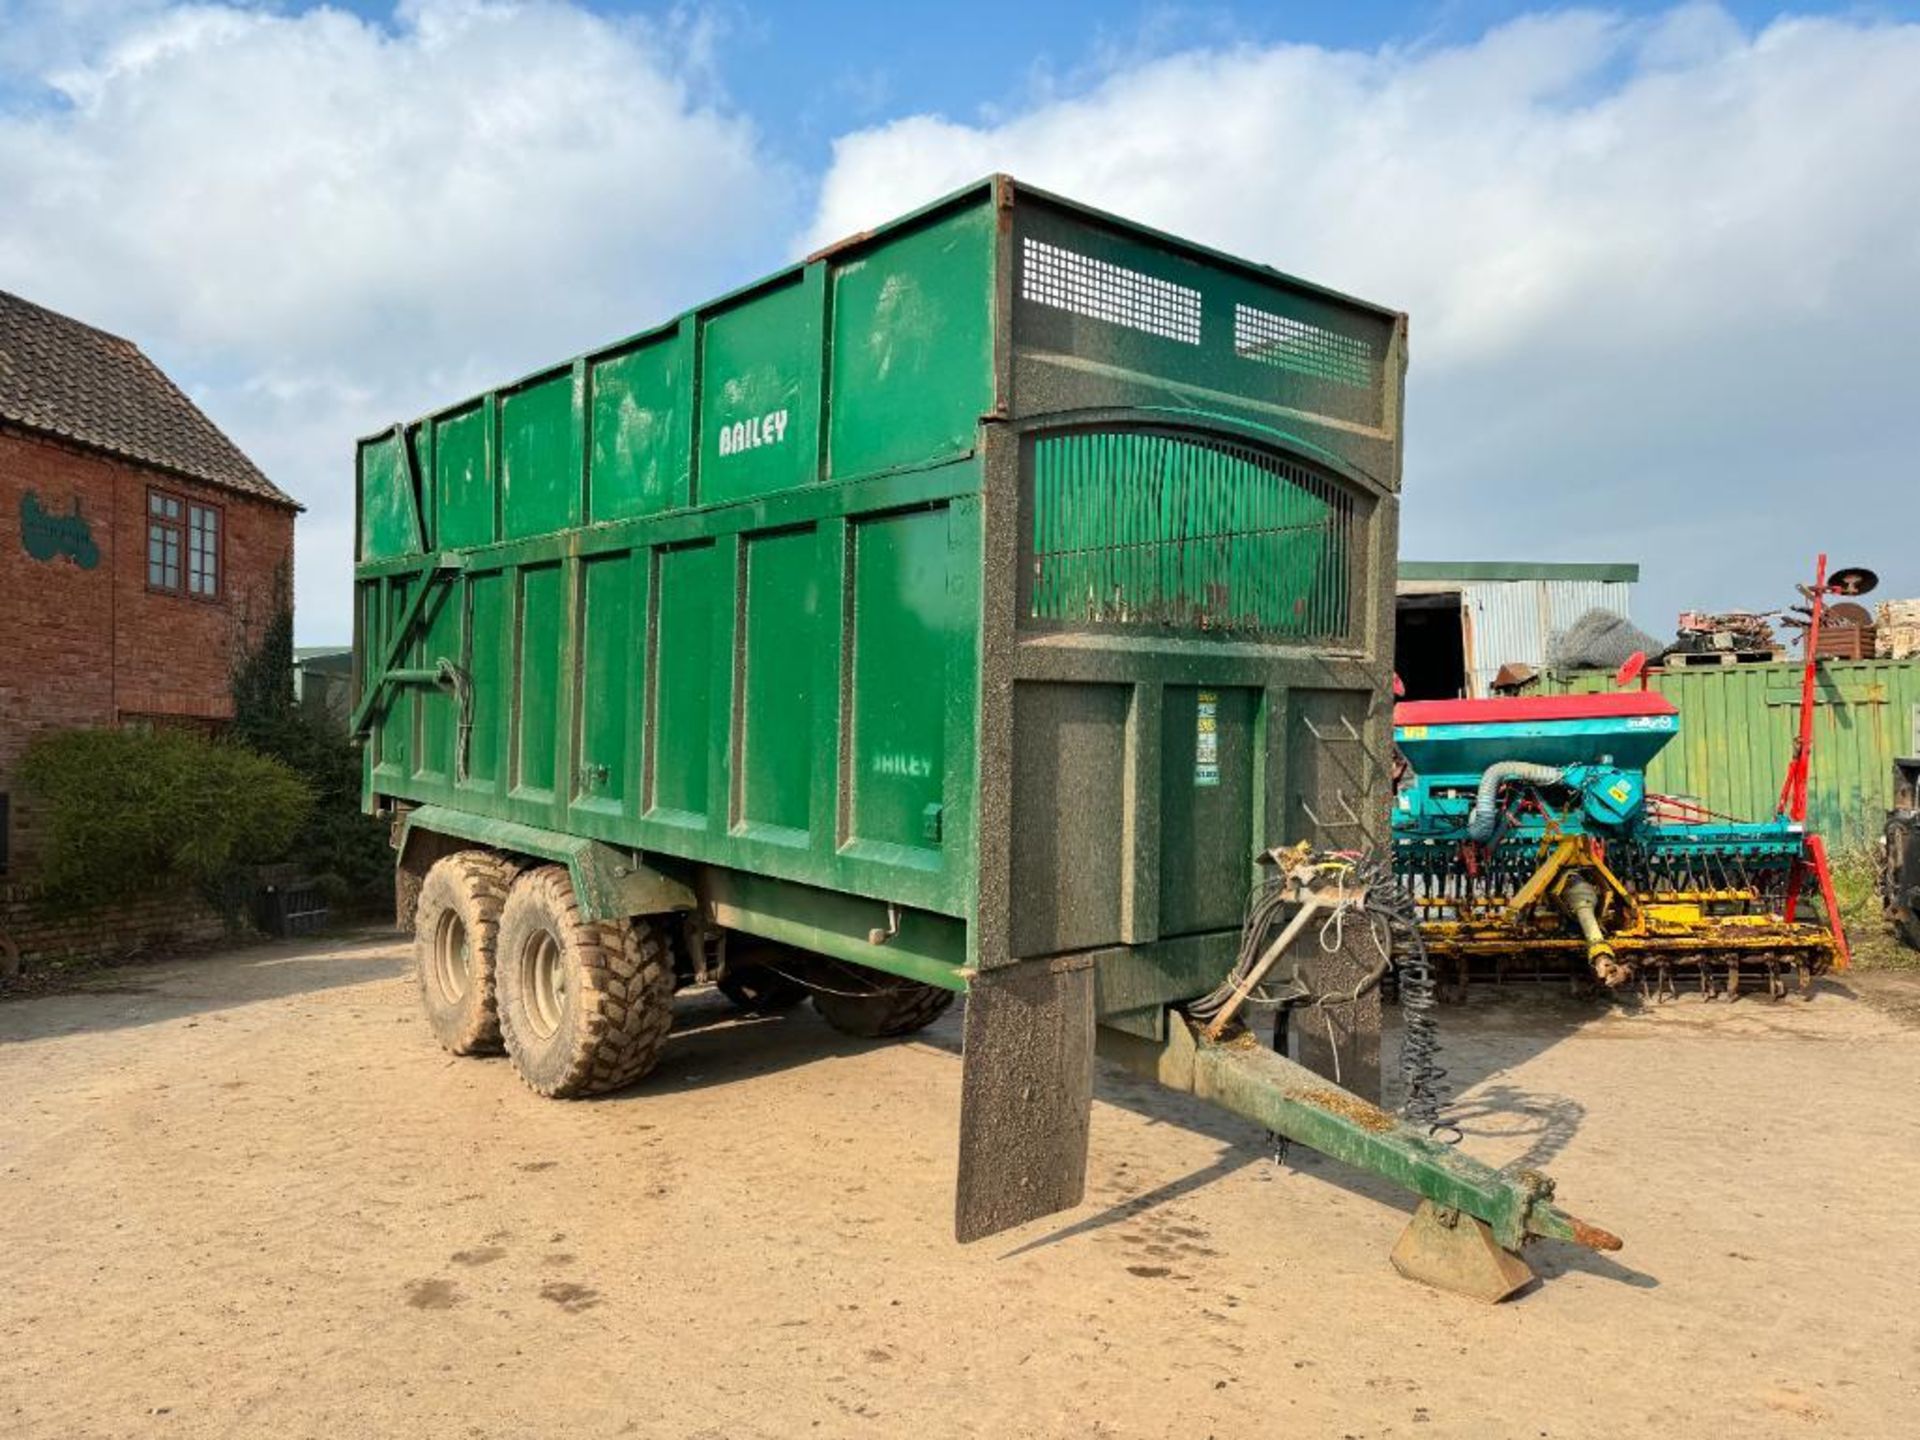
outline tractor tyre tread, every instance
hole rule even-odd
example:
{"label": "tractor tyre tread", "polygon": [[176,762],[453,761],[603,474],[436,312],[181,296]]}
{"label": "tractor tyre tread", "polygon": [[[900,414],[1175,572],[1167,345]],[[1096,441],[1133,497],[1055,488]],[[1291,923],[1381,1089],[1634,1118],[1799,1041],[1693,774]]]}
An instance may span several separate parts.
{"label": "tractor tyre tread", "polygon": [[829,1025],[847,1035],[869,1039],[893,1038],[917,1032],[936,1021],[954,1002],[955,992],[919,982],[908,982],[856,996],[816,992],[812,1000],[817,1011]]}
{"label": "tractor tyre tread", "polygon": [[[647,919],[593,923],[582,918],[567,869],[553,864],[527,873],[515,884],[502,919],[501,1025],[506,1048],[522,1081],[543,1097],[564,1099],[607,1093],[636,1082],[656,1065],[671,1025],[674,978],[671,952],[665,935]],[[572,981],[568,1004],[555,1034],[542,1041],[525,1022],[516,955],[528,928],[547,927],[558,941]]]}
{"label": "tractor tyre tread", "polygon": [[[434,864],[420,884],[414,915],[414,968],[421,999],[437,1041],[450,1053],[459,1056],[500,1053],[502,1042],[498,1015],[495,961],[500,918],[517,869],[512,860],[487,850],[469,849],[444,856]],[[469,992],[457,1001],[443,994],[433,974],[435,937],[443,912],[454,910],[465,929],[471,956]]]}
{"label": "tractor tyre tread", "polygon": [[808,962],[803,952],[776,943],[738,935],[729,944],[726,969],[716,982],[716,989],[744,1014],[770,1017],[790,1011],[807,1000],[811,992],[799,975],[806,973]]}

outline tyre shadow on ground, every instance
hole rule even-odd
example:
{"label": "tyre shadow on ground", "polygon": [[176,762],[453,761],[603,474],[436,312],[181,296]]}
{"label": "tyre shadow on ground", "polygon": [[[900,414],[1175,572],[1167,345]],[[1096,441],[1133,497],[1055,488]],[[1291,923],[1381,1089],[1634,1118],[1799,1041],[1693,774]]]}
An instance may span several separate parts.
{"label": "tyre shadow on ground", "polygon": [[59,991],[12,997],[0,1002],[0,1044],[142,1027],[259,1003],[392,978],[406,972],[411,962],[403,937],[392,931],[359,931],[336,937],[310,937],[211,951],[194,957],[134,962],[90,971]]}

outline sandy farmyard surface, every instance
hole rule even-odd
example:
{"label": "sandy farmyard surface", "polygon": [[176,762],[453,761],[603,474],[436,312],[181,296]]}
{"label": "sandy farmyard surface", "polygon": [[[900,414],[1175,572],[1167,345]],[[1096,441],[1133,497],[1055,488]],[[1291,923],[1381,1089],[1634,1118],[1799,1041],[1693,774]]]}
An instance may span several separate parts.
{"label": "sandy farmyard surface", "polygon": [[1534,991],[1488,995],[1442,1016],[1472,1151],[1549,1168],[1568,1207],[1627,1238],[1614,1260],[1544,1245],[1530,1253],[1543,1282],[1514,1303],[1486,1309],[1400,1281],[1385,1258],[1412,1202],[1311,1155],[1277,1168],[1253,1127],[1103,1070],[1085,1206],[966,1249],[949,1239],[958,1089],[958,1010],[913,1042],[867,1045],[840,1038],[810,1014],[743,1022],[710,992],[685,995],[664,1065],[636,1090],[604,1101],[556,1105],[525,1092],[504,1061],[455,1061],[436,1050],[417,1011],[402,943],[295,942],[111,973],[87,992],[0,1004],[0,1435],[65,1440],[99,1436],[788,1437],[1903,1436],[1920,1426],[1920,981],[1876,976],[1830,988],[1811,1004],[1682,1000],[1656,1012],[1610,1011]]}

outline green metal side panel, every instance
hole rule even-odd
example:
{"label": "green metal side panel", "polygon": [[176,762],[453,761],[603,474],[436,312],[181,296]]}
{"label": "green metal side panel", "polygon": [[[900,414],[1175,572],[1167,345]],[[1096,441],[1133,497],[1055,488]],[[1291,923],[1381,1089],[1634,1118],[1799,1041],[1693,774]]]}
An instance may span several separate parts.
{"label": "green metal side panel", "polygon": [[588,373],[591,450],[588,484],[590,519],[602,521],[656,514],[688,504],[688,430],[690,399],[687,390],[686,346],[678,329],[591,361]]}
{"label": "green metal side panel", "polygon": [[360,493],[360,561],[378,561],[419,552],[411,484],[398,443],[390,436],[361,443],[357,455]]}
{"label": "green metal side panel", "polygon": [[511,539],[554,532],[581,523],[582,493],[578,427],[575,422],[576,376],[570,369],[503,394],[500,400],[500,481],[504,538]]}
{"label": "green metal side panel", "polygon": [[472,729],[469,737],[467,785],[482,792],[497,794],[508,722],[513,641],[511,577],[502,571],[474,573],[468,579],[467,664],[473,685]]}
{"label": "green metal side panel", "polygon": [[722,652],[715,633],[729,611],[730,587],[720,544],[710,541],[661,551],[657,559],[655,670],[652,709],[649,813],[658,819],[705,827],[710,807],[710,760],[714,731],[722,728],[716,706],[715,665]]}
{"label": "green metal side panel", "polygon": [[964,452],[976,443],[979,418],[992,407],[992,300],[994,221],[991,209],[976,207],[875,246],[837,268],[834,275],[832,356],[835,402],[830,409],[830,470],[833,475],[851,475],[926,463]]}
{"label": "green metal side panel", "polygon": [[523,568],[520,579],[513,791],[513,798],[536,806],[550,806],[555,794],[564,591],[564,574],[559,564]]}
{"label": "green metal side panel", "polygon": [[488,405],[478,403],[437,421],[434,427],[433,462],[442,548],[470,547],[493,542],[496,533],[495,496],[489,457],[490,445],[487,430]]}
{"label": "green metal side panel", "polygon": [[616,815],[622,813],[635,769],[630,736],[641,656],[635,644],[638,595],[636,557],[625,552],[591,558],[581,564],[575,711],[578,734],[573,790],[574,810]]}
{"label": "green metal side panel", "polygon": [[740,659],[744,682],[738,720],[737,818],[749,827],[771,827],[777,839],[804,843],[811,826],[812,779],[817,762],[813,681],[817,651],[821,641],[820,536],[809,528],[766,535],[746,541],[745,643]]}
{"label": "green metal side panel", "polygon": [[971,616],[960,607],[948,507],[863,520],[854,526],[852,702],[850,838],[918,851],[938,852],[946,824],[948,715],[955,687],[967,679],[964,658],[958,655]]}
{"label": "green metal side panel", "polygon": [[[412,686],[407,697],[395,705],[402,714],[411,709],[417,745],[413,759],[415,778],[435,784],[451,781],[457,718],[451,693],[437,687]],[[459,586],[442,584],[438,594],[429,598],[430,610],[421,627],[412,662],[420,668],[433,669],[441,658],[458,664],[462,647],[462,617]]]}
{"label": "green metal side panel", "polygon": [[[383,578],[362,582],[358,592],[358,632],[362,649],[356,657],[359,690],[363,695],[372,685],[377,656],[383,653],[390,633],[387,622],[388,598],[394,580]],[[400,777],[389,756],[387,726],[383,723],[373,729],[364,750],[365,769],[373,782],[389,786]]]}
{"label": "green metal side panel", "polygon": [[[386,721],[381,730],[377,756],[380,772],[403,784],[413,770],[413,718],[411,706],[404,700],[388,708]],[[382,637],[390,635],[407,608],[407,603],[417,585],[424,582],[404,576],[397,576],[384,581],[379,632]]]}
{"label": "green metal side panel", "polygon": [[809,483],[818,476],[822,302],[820,271],[812,266],[796,280],[758,292],[706,319],[703,325],[699,478],[699,503],[717,504],[776,493]]}
{"label": "green metal side panel", "polygon": [[875,908],[852,897],[823,890],[806,890],[744,871],[722,870],[709,875],[706,890],[716,921],[805,949],[872,966],[955,991],[965,990],[966,927],[957,918],[910,912],[900,916],[900,931],[880,947],[867,938],[876,918]]}
{"label": "green metal side panel", "polygon": [[[1795,664],[1718,666],[1661,671],[1652,678],[1652,687],[1672,700],[1681,711],[1680,735],[1648,767],[1649,788],[1659,793],[1692,797],[1711,809],[1743,819],[1762,819],[1772,815],[1791,754],[1797,726],[1801,668]],[[1911,750],[1920,713],[1920,660],[1821,663],[1809,794],[1809,827],[1838,844],[1868,844],[1879,834],[1892,799],[1892,760]],[[1552,693],[1592,694],[1614,689],[1610,673],[1582,672],[1545,680]]]}
{"label": "green metal side panel", "polygon": [[440,547],[437,486],[434,482],[433,429],[428,425],[417,423],[405,428],[406,442],[414,458],[409,483],[415,485],[419,510],[419,519],[424,551],[431,552]]}
{"label": "green metal side panel", "polygon": [[1257,693],[1246,688],[1171,686],[1164,691],[1160,783],[1159,931],[1167,937],[1238,927],[1244,915],[1252,867],[1256,737]]}
{"label": "green metal side panel", "polygon": [[1128,785],[1127,736],[1134,686],[1120,683],[1097,684],[1020,682],[1014,686],[1010,816],[1011,869],[1016,889],[1009,929],[1009,952],[1019,958],[1114,945],[1126,938],[1128,923],[1125,907],[1128,864],[1119,802]]}

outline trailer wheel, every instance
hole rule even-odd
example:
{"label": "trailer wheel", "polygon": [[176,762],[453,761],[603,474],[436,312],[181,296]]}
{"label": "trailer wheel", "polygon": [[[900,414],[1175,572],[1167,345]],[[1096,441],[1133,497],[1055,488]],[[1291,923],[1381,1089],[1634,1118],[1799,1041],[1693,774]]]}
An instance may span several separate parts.
{"label": "trailer wheel", "polygon": [[805,1001],[810,992],[805,984],[793,976],[803,971],[805,963],[791,948],[766,942],[750,942],[746,936],[737,936],[730,944],[726,969],[715,987],[739,1009],[752,1015],[769,1015],[787,1012]]}
{"label": "trailer wheel", "polygon": [[862,1038],[890,1038],[917,1032],[937,1020],[955,1000],[955,992],[923,983],[907,981],[859,967],[834,966],[812,997],[815,1008],[829,1025],[843,1033]]}
{"label": "trailer wheel", "polygon": [[501,1043],[496,1000],[495,956],[499,922],[515,869],[511,861],[483,850],[465,850],[437,860],[422,882],[414,912],[416,974],[424,1009],[437,1041],[453,1055],[497,1053]]}
{"label": "trailer wheel", "polygon": [[1920,949],[1920,888],[1907,896],[1907,906],[1894,914],[1894,926],[1897,936],[1908,946]]}
{"label": "trailer wheel", "polygon": [[655,1065],[670,1027],[673,986],[672,960],[664,934],[646,918],[596,924],[582,919],[566,868],[548,865],[520,876],[510,891],[501,917],[498,961],[500,1022],[507,1052],[523,1081],[537,1093],[552,1098],[570,1098],[613,1091],[637,1080]]}

